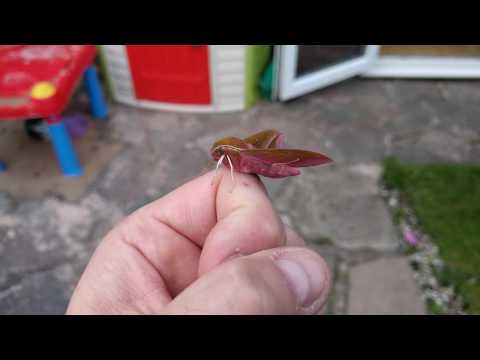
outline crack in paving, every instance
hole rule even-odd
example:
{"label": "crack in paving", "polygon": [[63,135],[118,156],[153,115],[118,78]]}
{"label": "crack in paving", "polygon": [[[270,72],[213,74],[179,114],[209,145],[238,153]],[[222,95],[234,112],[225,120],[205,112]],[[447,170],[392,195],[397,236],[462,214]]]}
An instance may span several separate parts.
{"label": "crack in paving", "polygon": [[39,274],[51,271],[56,269],[64,265],[70,264],[74,262],[75,258],[71,257],[54,263],[38,267],[32,268],[23,269],[19,271],[7,271],[6,278],[0,285],[0,299],[3,293],[8,292],[11,288],[16,286],[23,282],[27,277],[32,275]]}

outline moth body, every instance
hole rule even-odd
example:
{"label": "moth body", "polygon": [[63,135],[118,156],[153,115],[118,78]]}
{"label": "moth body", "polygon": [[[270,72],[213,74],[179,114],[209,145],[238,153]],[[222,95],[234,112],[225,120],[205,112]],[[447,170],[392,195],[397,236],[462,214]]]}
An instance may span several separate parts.
{"label": "moth body", "polygon": [[280,133],[274,130],[266,130],[244,139],[233,137],[227,137],[216,142],[211,149],[211,155],[214,160],[218,161],[217,168],[221,163],[230,168],[233,177],[233,170],[243,173],[256,174],[272,178],[281,178],[291,176],[296,176],[300,174],[299,167],[305,167],[322,165],[333,161],[324,155],[319,153],[303,150],[283,148],[284,136]]}

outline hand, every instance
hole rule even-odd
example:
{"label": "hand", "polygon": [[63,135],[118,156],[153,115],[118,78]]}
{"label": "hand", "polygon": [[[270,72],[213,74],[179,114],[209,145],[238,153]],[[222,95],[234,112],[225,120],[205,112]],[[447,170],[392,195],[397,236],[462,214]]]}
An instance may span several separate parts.
{"label": "hand", "polygon": [[293,231],[284,225],[273,208],[263,185],[257,176],[235,173],[235,185],[232,184],[229,174],[223,171],[215,180],[212,172],[195,179],[160,199],[136,211],[114,228],[102,241],[92,257],[70,301],[66,314],[318,314],[326,302],[331,286],[330,274],[325,262],[318,254],[305,248],[303,240]]}

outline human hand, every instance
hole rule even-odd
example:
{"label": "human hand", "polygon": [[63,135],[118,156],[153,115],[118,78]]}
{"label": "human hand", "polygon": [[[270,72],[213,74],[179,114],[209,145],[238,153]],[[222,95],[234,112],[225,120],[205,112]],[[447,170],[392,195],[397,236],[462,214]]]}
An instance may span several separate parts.
{"label": "human hand", "polygon": [[325,304],[331,287],[330,273],[324,260],[313,251],[306,248],[303,241],[295,232],[284,225],[273,208],[263,185],[258,177],[237,173],[234,187],[228,174],[223,170],[212,186],[214,173],[210,172],[186,184],[156,201],[134,212],[114,228],[100,243],[83,274],[67,308],[67,314],[318,314]]}

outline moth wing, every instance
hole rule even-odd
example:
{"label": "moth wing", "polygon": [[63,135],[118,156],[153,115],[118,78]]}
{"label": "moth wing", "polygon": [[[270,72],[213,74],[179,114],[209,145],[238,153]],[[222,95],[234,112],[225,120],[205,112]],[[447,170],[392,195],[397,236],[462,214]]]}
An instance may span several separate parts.
{"label": "moth wing", "polygon": [[253,146],[254,148],[259,149],[275,148],[277,145],[278,139],[281,138],[282,143],[284,136],[279,132],[275,130],[265,130],[260,132],[243,139],[243,141]]}
{"label": "moth wing", "polygon": [[240,167],[240,171],[246,173],[252,173],[272,178],[281,178],[300,175],[300,171],[296,168],[290,166],[286,164],[272,164],[264,161],[258,157],[242,154],[241,157]]}
{"label": "moth wing", "polygon": [[240,156],[245,155],[249,157],[252,157],[264,163],[271,164],[285,164],[291,167],[305,167],[323,165],[331,162],[333,160],[324,155],[319,153],[303,150],[291,149],[249,149],[240,151]]}
{"label": "moth wing", "polygon": [[268,148],[275,149],[275,148],[277,149],[284,148],[285,146],[285,135],[281,134],[279,134],[269,146]]}

